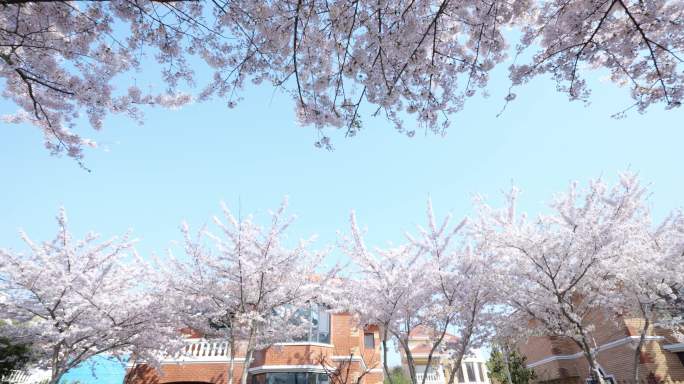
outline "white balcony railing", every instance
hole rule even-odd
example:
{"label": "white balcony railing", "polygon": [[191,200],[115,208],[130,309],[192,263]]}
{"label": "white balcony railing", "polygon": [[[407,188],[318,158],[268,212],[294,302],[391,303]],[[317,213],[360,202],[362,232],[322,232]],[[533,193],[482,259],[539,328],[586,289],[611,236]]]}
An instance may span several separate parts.
{"label": "white balcony railing", "polygon": [[1,378],[0,382],[12,384],[43,384],[48,383],[51,377],[50,371],[44,370],[34,370],[29,372],[17,370],[14,370],[8,375]]}
{"label": "white balcony railing", "polygon": [[184,362],[195,361],[210,362],[229,361],[230,351],[228,343],[224,341],[197,339],[191,339],[185,341],[181,350],[174,355],[163,359],[166,362]]}
{"label": "white balcony railing", "polygon": [[[445,384],[445,378],[443,374],[437,372],[431,371],[433,372],[428,372],[425,380],[425,384]],[[418,383],[422,383],[424,373],[418,373],[417,371],[416,375],[417,381]]]}

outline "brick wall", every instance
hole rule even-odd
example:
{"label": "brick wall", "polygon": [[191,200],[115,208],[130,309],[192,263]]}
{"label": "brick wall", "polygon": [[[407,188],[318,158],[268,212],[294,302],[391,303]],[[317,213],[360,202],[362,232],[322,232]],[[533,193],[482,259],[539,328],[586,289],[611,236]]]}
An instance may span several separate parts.
{"label": "brick wall", "polygon": [[[684,384],[684,366],[675,354],[662,349],[663,341],[651,340],[645,343],[640,359],[640,372],[641,382],[645,384],[647,376],[652,372],[665,383]],[[613,376],[617,383],[624,384],[633,384],[633,364],[635,345],[625,344],[598,352],[597,359],[600,365],[607,374]],[[582,384],[589,375],[589,366],[584,356],[570,360],[558,360],[545,363],[534,368],[538,377],[536,382],[557,383],[561,380],[573,380]],[[520,350],[527,358],[528,363],[534,363],[550,356],[571,355],[580,351],[574,342],[566,338],[545,336],[528,338],[527,342],[519,346]],[[610,342],[623,339],[628,336],[639,336],[644,323],[638,319],[618,319],[609,321],[598,315],[594,315],[590,320],[595,326],[592,336],[598,345],[603,345]],[[659,336],[666,334],[659,329],[650,329],[648,334],[652,336]]]}
{"label": "brick wall", "polygon": [[318,365],[322,362],[330,359],[333,352],[333,348],[314,345],[275,345],[255,353],[254,360],[251,366],[274,365]]}
{"label": "brick wall", "polygon": [[[344,366],[345,377],[351,382],[362,376],[361,384],[382,384],[384,376],[381,370],[381,360],[379,331],[377,327],[361,328],[350,314],[333,314],[331,318],[331,345],[305,344],[293,344],[275,345],[256,352],[250,367],[297,365],[309,365],[319,366],[323,364],[334,367]],[[227,384],[228,363],[212,363],[163,364],[158,371],[144,364],[128,372],[127,384],[156,384],[189,382],[219,384]],[[370,349],[364,347],[364,333],[374,333],[375,348]],[[242,370],[242,363],[236,363],[233,384],[238,384]],[[235,356],[244,357],[244,349]]]}
{"label": "brick wall", "polygon": [[[161,366],[161,372],[149,366],[142,365],[127,373],[126,382],[138,384],[153,384],[176,383],[186,382],[220,384],[227,384],[228,372],[228,364],[220,363],[198,363],[196,364],[165,364]],[[234,371],[234,378],[233,383],[239,383],[241,373],[242,369],[241,365],[236,365]]]}

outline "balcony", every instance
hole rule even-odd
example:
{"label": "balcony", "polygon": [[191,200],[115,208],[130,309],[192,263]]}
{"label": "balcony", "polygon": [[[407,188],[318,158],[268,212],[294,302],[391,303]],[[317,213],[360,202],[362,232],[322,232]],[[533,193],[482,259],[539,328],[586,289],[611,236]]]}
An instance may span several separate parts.
{"label": "balcony", "polygon": [[[446,380],[444,375],[441,371],[443,369],[436,370],[438,371],[433,370],[429,371],[425,380],[425,384],[445,384]],[[422,383],[424,373],[419,371],[420,372],[416,372],[417,383],[420,384]]]}
{"label": "balcony", "polygon": [[[230,349],[228,343],[224,341],[199,339],[188,339],[177,353],[172,356],[165,357],[162,361],[164,363],[201,362],[228,362],[230,359]],[[236,363],[244,360],[243,358],[235,358]]]}
{"label": "balcony", "polygon": [[0,382],[4,383],[15,384],[45,384],[49,382],[51,377],[50,371],[46,370],[40,370],[36,369],[29,372],[17,370],[12,371],[9,375],[0,378]]}

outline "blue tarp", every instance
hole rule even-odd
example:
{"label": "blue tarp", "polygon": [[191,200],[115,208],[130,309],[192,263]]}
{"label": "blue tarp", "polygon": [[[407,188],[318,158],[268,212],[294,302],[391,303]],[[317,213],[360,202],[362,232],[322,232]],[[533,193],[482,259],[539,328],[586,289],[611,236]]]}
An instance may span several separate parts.
{"label": "blue tarp", "polygon": [[76,382],[83,384],[122,384],[125,373],[125,367],[119,360],[104,356],[98,356],[91,359],[94,361],[86,362],[71,370],[65,374],[60,383],[63,384],[70,384]]}

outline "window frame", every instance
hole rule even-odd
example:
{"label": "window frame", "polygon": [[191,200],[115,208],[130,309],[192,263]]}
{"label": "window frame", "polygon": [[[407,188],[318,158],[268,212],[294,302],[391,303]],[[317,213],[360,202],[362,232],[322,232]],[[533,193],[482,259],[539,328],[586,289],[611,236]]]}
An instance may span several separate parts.
{"label": "window frame", "polygon": [[[331,342],[332,326],[332,314],[329,312],[327,307],[316,303],[312,303],[306,308],[300,309],[303,313],[302,318],[306,319],[309,323],[308,330],[302,336],[293,338],[293,342],[300,342],[304,343],[309,342],[313,343],[330,344]],[[322,330],[321,327],[322,324],[326,326],[326,329]],[[326,319],[322,322],[321,321],[322,317]],[[324,338],[320,337],[323,335],[325,336]]]}
{"label": "window frame", "polygon": [[[364,332],[364,348],[366,349],[373,350],[376,348],[375,339],[375,333],[371,332]],[[373,345],[369,346],[368,344],[369,339]]]}
{"label": "window frame", "polygon": [[[474,362],[465,362],[467,377],[468,375],[468,382],[478,382],[477,377],[476,371],[475,364]],[[472,378],[471,375],[471,371],[472,373]]]}
{"label": "window frame", "polygon": [[[285,372],[264,372],[252,375],[250,380],[251,384],[270,384],[269,379],[269,375],[288,375],[288,379],[283,384],[330,384],[330,377],[325,373],[319,372],[297,371]],[[325,377],[325,380],[321,380],[321,377]]]}
{"label": "window frame", "polygon": [[460,367],[458,368],[457,373],[457,378],[459,383],[465,383],[465,373],[463,367],[464,364],[462,363]]}
{"label": "window frame", "polygon": [[476,365],[478,369],[478,373],[480,377],[480,381],[482,382],[486,382],[486,381],[485,375],[486,369],[483,362],[477,362]]}

